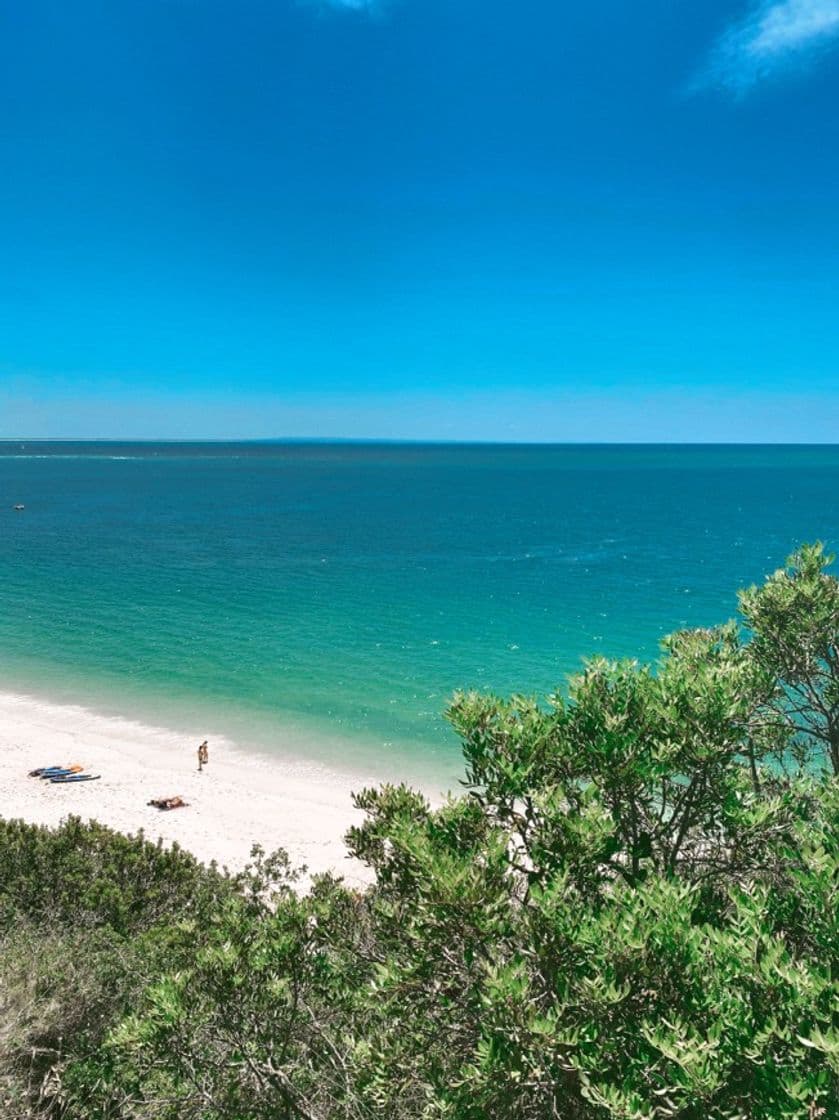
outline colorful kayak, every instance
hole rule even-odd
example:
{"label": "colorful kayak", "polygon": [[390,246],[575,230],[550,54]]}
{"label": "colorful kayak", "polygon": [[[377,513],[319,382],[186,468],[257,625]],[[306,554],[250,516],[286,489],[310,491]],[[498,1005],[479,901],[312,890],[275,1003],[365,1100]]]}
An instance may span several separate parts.
{"label": "colorful kayak", "polygon": [[65,769],[64,767],[58,766],[49,766],[47,767],[41,767],[30,771],[28,776],[33,777],[38,777]]}
{"label": "colorful kayak", "polygon": [[49,768],[44,770],[38,775],[41,780],[50,779],[59,776],[76,774],[82,772],[84,768],[81,765],[75,764],[71,766]]}
{"label": "colorful kayak", "polygon": [[62,784],[72,782],[98,780],[102,775],[76,774],[66,774],[54,776],[50,778],[51,783],[56,784]]}

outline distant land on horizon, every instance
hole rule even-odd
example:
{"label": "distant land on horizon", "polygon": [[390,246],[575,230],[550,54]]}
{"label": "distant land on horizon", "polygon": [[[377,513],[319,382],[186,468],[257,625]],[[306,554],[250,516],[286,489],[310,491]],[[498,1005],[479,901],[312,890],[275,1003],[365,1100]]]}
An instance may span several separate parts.
{"label": "distant land on horizon", "polygon": [[695,448],[813,448],[839,446],[839,441],[795,441],[655,440],[566,440],[426,439],[349,436],[344,437],[290,436],[255,438],[222,437],[202,438],[168,438],[146,437],[123,438],[114,436],[77,437],[55,437],[1,436],[0,448],[17,444],[60,445],[109,445],[140,446],[161,445],[184,446],[342,446],[422,447],[547,448],[660,448],[664,449]]}

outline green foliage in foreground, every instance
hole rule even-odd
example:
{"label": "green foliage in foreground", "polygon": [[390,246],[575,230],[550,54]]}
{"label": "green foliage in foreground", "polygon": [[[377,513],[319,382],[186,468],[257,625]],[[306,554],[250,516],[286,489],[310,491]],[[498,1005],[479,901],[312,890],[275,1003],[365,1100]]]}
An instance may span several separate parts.
{"label": "green foliage in foreground", "polygon": [[596,659],[545,707],[527,699],[456,695],[448,713],[463,742],[466,793],[435,810],[407,787],[384,787],[357,795],[366,820],[348,836],[352,851],[375,871],[375,886],[362,895],[325,876],[301,896],[283,854],[257,857],[248,872],[231,880],[186,856],[73,821],[55,832],[0,821],[0,1085],[8,1117],[155,1120],[608,1120],[839,1120],[839,586],[817,546],[803,549],[763,585],[740,594],[745,630],[734,624],[671,636],[655,668]]}
{"label": "green foliage in foreground", "polygon": [[0,1114],[11,1118],[76,1114],[63,1108],[66,1074],[81,1058],[98,1054],[108,1030],[125,1015],[153,977],[190,959],[190,945],[180,921],[186,916],[212,913],[234,892],[234,883],[214,869],[202,867],[192,856],[176,848],[167,850],[140,837],[125,837],[95,823],[71,818],[56,830],[0,819]]}

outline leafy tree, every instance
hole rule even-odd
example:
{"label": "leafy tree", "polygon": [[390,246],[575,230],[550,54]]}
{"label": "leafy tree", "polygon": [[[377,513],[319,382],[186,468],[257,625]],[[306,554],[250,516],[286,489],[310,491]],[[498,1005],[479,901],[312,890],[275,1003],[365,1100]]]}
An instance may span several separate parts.
{"label": "leafy tree", "polygon": [[[511,833],[519,865],[531,882],[562,868],[587,898],[617,877],[636,885],[651,871],[719,881],[766,862],[766,829],[783,829],[792,806],[775,776],[762,765],[778,746],[778,739],[753,734],[752,715],[768,691],[766,673],[744,653],[733,624],[714,630],[683,632],[669,638],[656,672],[632,662],[589,661],[583,674],[571,680],[568,699],[552,695],[548,712],[526,697],[505,702],[479,694],[456,695],[448,714],[463,742],[468,784],[487,812]],[[771,805],[771,817],[756,827],[755,805]],[[781,794],[775,802],[766,799],[769,791]]]}
{"label": "leafy tree", "polygon": [[[372,818],[357,833],[357,844],[392,888],[371,902],[389,917],[386,963],[377,971],[378,1010],[391,1031],[377,1027],[375,1058],[381,1081],[398,1089],[405,1073],[425,1090],[424,1109],[400,1112],[398,1091],[378,1115],[527,1118],[546,1117],[644,1117],[713,1118],[838,1116],[839,1070],[832,1047],[836,1044],[839,848],[835,825],[839,789],[831,782],[814,822],[805,811],[782,834],[770,826],[766,842],[777,847],[777,871],[766,877],[759,867],[716,894],[710,905],[702,882],[654,870],[638,881],[619,874],[583,899],[573,873],[557,862],[549,872],[537,859],[538,880],[512,855],[503,875],[505,836],[513,853],[519,845],[512,829],[482,839],[470,806],[462,801],[420,818],[398,790],[379,795]],[[791,793],[811,810],[815,792],[807,782]]]}
{"label": "leafy tree", "polygon": [[[202,929],[190,920],[182,929],[196,950],[177,970],[162,975],[147,989],[143,1002],[112,1031],[96,1060],[70,1072],[65,1085],[77,1116],[174,1118],[247,1117],[256,1120],[321,1120],[340,1106],[353,1116],[354,1087],[347,1098],[349,1069],[342,1051],[352,1030],[357,995],[367,990],[359,978],[359,942],[366,924],[358,918],[359,898],[327,876],[316,879],[308,896],[300,897],[291,889],[295,878],[282,852],[266,858],[258,848],[254,864],[238,878],[239,894],[226,899]],[[96,1082],[92,1109],[91,1082]]]}
{"label": "leafy tree", "polygon": [[751,634],[749,652],[755,663],[774,679],[775,685],[767,711],[774,721],[786,726],[794,742],[804,750],[798,760],[809,760],[813,755],[839,775],[839,581],[826,570],[835,558],[826,553],[822,543],[804,546],[788,558],[786,566],[769,576],[762,587],[754,586],[739,593],[740,609]]}

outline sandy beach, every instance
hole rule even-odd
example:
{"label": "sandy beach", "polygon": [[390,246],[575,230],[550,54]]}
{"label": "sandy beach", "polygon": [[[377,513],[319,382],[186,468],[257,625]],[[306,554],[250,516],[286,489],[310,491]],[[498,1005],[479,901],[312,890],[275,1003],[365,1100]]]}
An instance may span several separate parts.
{"label": "sandy beach", "polygon": [[[148,838],[176,842],[205,862],[213,860],[235,871],[247,863],[253,842],[267,850],[285,847],[295,866],[306,865],[310,874],[331,869],[356,886],[370,881],[366,867],[349,858],[342,838],[347,829],[363,817],[352,805],[351,792],[377,782],[372,775],[341,773],[304,761],[245,753],[228,740],[209,735],[209,764],[199,773],[196,752],[202,734],[193,743],[181,733],[97,713],[81,707],[49,703],[23,695],[0,693],[0,803],[3,817],[54,826],[70,814],[95,819],[126,834],[142,830]],[[87,772],[101,775],[100,780],[60,785],[26,776],[37,766],[82,764]],[[151,799],[180,795],[189,807],[165,812],[148,805]]]}

